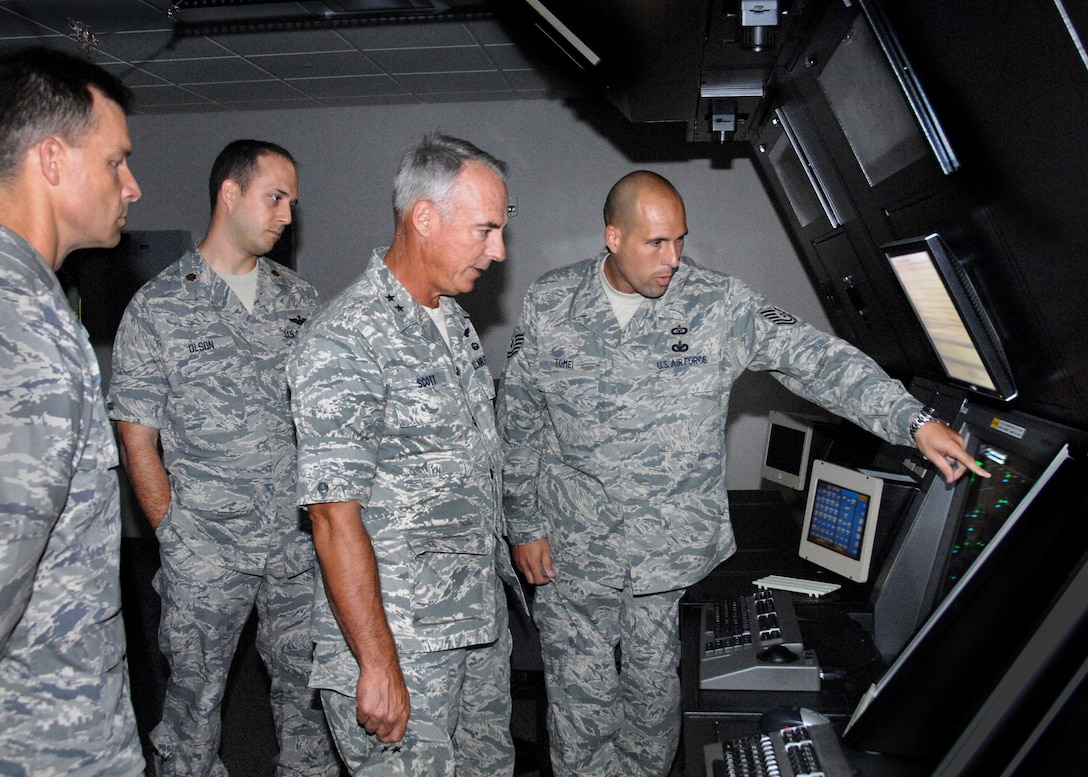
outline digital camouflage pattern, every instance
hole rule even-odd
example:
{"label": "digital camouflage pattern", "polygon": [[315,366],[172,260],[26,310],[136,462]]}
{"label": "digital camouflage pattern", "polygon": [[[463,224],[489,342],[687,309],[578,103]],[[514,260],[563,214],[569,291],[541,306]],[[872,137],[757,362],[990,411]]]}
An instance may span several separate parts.
{"label": "digital camouflage pattern", "polygon": [[117,451],[104,408],[99,367],[85,331],[70,308],[56,276],[26,241],[0,226],[0,774],[34,777],[143,774],[144,765],[129,695],[124,632],[120,608],[119,565],[121,520],[116,472]]}
{"label": "digital camouflage pattern", "polygon": [[[536,589],[533,612],[536,623],[553,638],[540,640],[547,682],[548,722],[552,766],[554,775],[608,775],[616,777],[667,775],[680,738],[681,712],[680,703],[678,606],[683,590],[633,597],[629,586],[619,592],[591,579],[580,578],[564,568],[553,582]],[[619,684],[615,647],[621,645],[620,662],[625,683]],[[636,725],[624,725],[628,716]]]}
{"label": "digital camouflage pattern", "polygon": [[510,704],[509,665],[511,638],[505,610],[500,612],[499,637],[494,643],[458,650],[400,654],[400,661],[411,696],[411,715],[404,738],[396,745],[382,743],[373,736],[360,736],[354,697],[327,690],[321,692],[323,705],[334,729],[342,733],[338,737],[339,749],[353,777],[500,777],[513,773],[514,749],[508,726]]}
{"label": "digital camouflage pattern", "polygon": [[[857,349],[798,320],[731,277],[699,268],[684,257],[663,297],[645,300],[622,332],[602,286],[605,254],[546,274],[530,288],[511,345],[499,393],[497,415],[506,455],[504,505],[508,536],[513,545],[548,538],[557,579],[537,591],[542,605],[535,613],[545,659],[553,767],[557,775],[620,777],[666,774],[677,745],[671,723],[679,719],[679,687],[668,679],[677,672],[678,656],[660,637],[677,631],[676,602],[682,589],[700,579],[736,551],[727,505],[725,427],[732,384],[746,370],[768,371],[790,390],[899,444],[909,444],[908,425],[922,405]],[[607,670],[617,645],[622,659],[636,657],[638,670],[619,673]],[[637,624],[624,603],[630,600],[641,608]]]}
{"label": "digital camouflage pattern", "polygon": [[270,675],[279,743],[278,775],[336,775],[339,770],[332,741],[308,679],[313,647],[307,610],[313,605],[313,542],[295,502],[296,447],[284,365],[304,323],[318,305],[314,287],[289,269],[259,257],[257,294],[251,313],[194,249],[142,287],[128,305],[115,340],[109,407],[111,418],[158,429],[171,485],[171,507],[157,529],[162,566],[154,581],[163,603],[158,640],[171,668],[163,719],[151,734],[161,775],[226,776],[217,752],[221,729],[219,709],[233,652],[253,604],[258,605],[258,648]]}
{"label": "digital camouflage pattern", "polygon": [[258,495],[267,492],[293,504],[295,484],[295,440],[284,364],[304,322],[318,306],[314,288],[290,269],[260,257],[257,297],[252,314],[194,249],[142,287],[129,303],[116,336],[108,404],[111,418],[158,429],[172,489],[172,523],[195,551],[220,557],[223,563],[239,571],[260,574],[267,568],[281,576],[303,571],[313,566],[312,540],[300,527],[297,511],[254,510],[255,502],[275,503]]}
{"label": "digital camouflage pattern", "polygon": [[602,255],[547,274],[529,288],[499,391],[498,418],[506,455],[504,475],[506,522],[511,543],[520,544],[547,536],[556,565],[574,565],[598,582],[620,589],[629,570],[636,595],[671,590],[695,583],[735,551],[726,498],[725,423],[732,384],[746,370],[768,371],[791,391],[898,444],[910,444],[907,427],[922,406],[862,352],[777,308],[734,278],[699,268],[684,257],[665,296],[645,301],[622,333],[601,285]]}
{"label": "digital camouflage pattern", "polygon": [[[501,532],[501,456],[493,415],[494,386],[478,336],[463,308],[446,296],[439,303],[452,342],[449,349],[433,321],[383,263],[386,248],[375,250],[363,275],[312,319],[288,367],[299,440],[299,503],[359,502],[378,564],[383,604],[400,655],[414,662],[440,661],[436,652],[495,642],[504,628],[506,603],[500,576],[515,580]],[[310,685],[354,699],[359,668],[333,616],[322,584],[318,586],[315,610],[315,664]],[[489,679],[465,680],[462,716],[477,714],[508,739],[509,707],[509,642]],[[469,700],[477,681],[506,684],[500,707],[473,711]],[[408,686],[412,699],[419,699],[426,689]]]}
{"label": "digital camouflage pattern", "polygon": [[313,600],[314,572],[310,569],[284,581],[271,574],[261,576],[238,573],[194,552],[168,526],[159,528],[162,564],[152,583],[163,601],[160,641],[163,653],[171,657],[172,671],[166,693],[162,722],[150,734],[160,765],[160,774],[228,776],[217,752],[221,731],[217,694],[224,690],[233,659],[238,633],[256,602],[259,614],[255,644],[270,678],[271,709],[279,744],[274,773],[281,776],[312,775],[338,776],[340,768],[332,754],[333,744],[316,693],[307,686],[312,656],[310,623]]}

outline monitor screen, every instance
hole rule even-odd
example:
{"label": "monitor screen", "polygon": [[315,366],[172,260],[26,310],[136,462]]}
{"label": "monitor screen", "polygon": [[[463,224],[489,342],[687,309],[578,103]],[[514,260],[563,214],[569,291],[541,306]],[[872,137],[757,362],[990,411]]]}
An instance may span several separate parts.
{"label": "monitor screen", "polygon": [[965,500],[958,511],[958,518],[948,551],[947,562],[937,601],[939,602],[966,573],[997,535],[1010,515],[1037,479],[1042,468],[1039,464],[1002,446],[979,440],[974,453],[975,458],[992,476],[987,479],[970,474]]}
{"label": "monitor screen", "polygon": [[868,578],[883,487],[883,479],[816,459],[813,464],[799,551],[800,556],[826,569],[856,582],[865,583]]}
{"label": "monitor screen", "polygon": [[1014,398],[1017,392],[999,339],[966,274],[938,234],[885,244],[882,249],[941,364],[948,379],[981,394],[1007,400]]}
{"label": "monitor screen", "polygon": [[809,457],[813,436],[813,426],[800,417],[772,410],[769,415],[769,422],[763,462],[761,469],[761,477],[769,481],[797,490],[805,490]]}
{"label": "monitor screen", "polygon": [[[952,745],[1010,665],[1088,547],[1088,525],[1073,507],[1075,495],[1082,489],[1084,471],[1067,446],[1060,448],[987,542],[880,679],[862,698],[842,736],[847,743],[857,749],[936,762]],[[1002,477],[1002,465],[991,459],[987,460],[994,478]]]}

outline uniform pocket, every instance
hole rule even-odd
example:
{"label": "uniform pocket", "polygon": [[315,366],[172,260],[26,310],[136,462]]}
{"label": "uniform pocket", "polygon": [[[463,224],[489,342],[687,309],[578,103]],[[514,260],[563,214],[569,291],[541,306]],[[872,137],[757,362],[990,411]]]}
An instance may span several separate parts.
{"label": "uniform pocket", "polygon": [[490,615],[490,606],[487,595],[491,590],[492,559],[493,539],[481,532],[471,533],[411,535],[406,537],[410,553],[409,568],[411,579],[413,620],[420,625],[434,625],[481,619]]}

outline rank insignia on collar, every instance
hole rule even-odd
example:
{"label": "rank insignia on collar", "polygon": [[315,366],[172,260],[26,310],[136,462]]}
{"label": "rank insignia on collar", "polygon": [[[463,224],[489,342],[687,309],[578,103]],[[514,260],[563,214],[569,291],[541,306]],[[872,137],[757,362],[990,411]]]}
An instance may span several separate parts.
{"label": "rank insignia on collar", "polygon": [[299,326],[303,325],[307,319],[303,317],[299,316],[290,318],[289,317],[289,321]]}
{"label": "rank insignia on collar", "polygon": [[190,273],[185,276],[186,280],[191,282],[197,280],[197,275],[194,273]]}

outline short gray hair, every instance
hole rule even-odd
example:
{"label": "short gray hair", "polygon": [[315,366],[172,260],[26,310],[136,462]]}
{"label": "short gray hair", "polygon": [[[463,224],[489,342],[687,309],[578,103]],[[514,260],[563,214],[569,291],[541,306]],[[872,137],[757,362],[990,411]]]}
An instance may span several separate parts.
{"label": "short gray hair", "polygon": [[468,141],[440,134],[428,134],[407,150],[402,159],[393,185],[393,208],[395,217],[400,220],[416,202],[425,199],[432,201],[443,216],[448,216],[452,204],[452,192],[456,178],[468,162],[479,163],[496,173],[505,183],[507,171],[506,163],[483,151]]}

